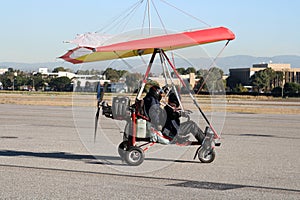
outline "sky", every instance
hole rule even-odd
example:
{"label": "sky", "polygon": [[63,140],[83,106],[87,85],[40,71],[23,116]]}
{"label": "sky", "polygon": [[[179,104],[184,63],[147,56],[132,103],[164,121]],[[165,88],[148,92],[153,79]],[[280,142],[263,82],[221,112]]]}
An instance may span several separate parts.
{"label": "sky", "polygon": [[[237,36],[222,53],[221,56],[247,55],[261,57],[270,57],[280,55],[300,55],[300,16],[299,12],[300,0],[248,0],[244,1],[238,0],[164,0],[178,9],[171,7],[159,0],[153,0],[155,7],[150,6],[151,16],[151,27],[163,27],[169,30],[178,31],[205,27],[208,25],[213,27],[222,26],[229,28]],[[1,47],[0,62],[20,62],[25,63],[48,62],[56,62],[58,57],[75,46],[62,41],[71,40],[78,34],[103,30],[115,21],[112,21],[128,8],[141,0],[116,0],[112,1],[102,0],[28,0],[24,1],[16,0],[0,0],[0,9],[1,27],[0,35]],[[126,31],[137,29],[143,25],[143,14],[145,9],[146,1],[145,1],[126,26]],[[223,46],[224,44],[211,44],[207,46],[208,53],[214,56]],[[111,33],[109,29],[104,31],[110,34],[116,34],[111,27]],[[144,22],[149,25],[149,20]],[[155,14],[157,9],[159,16]],[[163,26],[159,20],[163,21]]]}

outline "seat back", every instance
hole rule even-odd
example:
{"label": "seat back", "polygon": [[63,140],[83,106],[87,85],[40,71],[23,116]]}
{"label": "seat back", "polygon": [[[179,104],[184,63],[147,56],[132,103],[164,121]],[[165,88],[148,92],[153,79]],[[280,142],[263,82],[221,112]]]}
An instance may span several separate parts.
{"label": "seat back", "polygon": [[130,104],[130,100],[129,97],[116,96],[118,97],[113,97],[112,106],[112,111],[113,119],[120,120],[125,120],[129,118],[130,116],[130,112],[129,108]]}
{"label": "seat back", "polygon": [[146,113],[145,110],[144,104],[144,100],[136,100],[135,103],[135,109],[137,117],[143,119],[147,121],[149,121],[149,118]]}

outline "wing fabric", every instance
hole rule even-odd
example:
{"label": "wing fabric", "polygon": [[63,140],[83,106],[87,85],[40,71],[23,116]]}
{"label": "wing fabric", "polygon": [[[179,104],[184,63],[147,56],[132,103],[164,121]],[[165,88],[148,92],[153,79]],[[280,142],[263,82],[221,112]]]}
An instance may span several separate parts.
{"label": "wing fabric", "polygon": [[155,48],[160,48],[165,51],[178,49],[192,46],[215,42],[226,40],[232,40],[236,37],[230,30],[224,27],[215,27],[217,28],[212,28],[193,31],[179,33],[159,36],[129,41],[117,43],[105,46],[101,46],[96,48],[86,47],[78,47],[74,49],[70,50],[64,55],[60,57],[65,60],[74,64],[97,61],[108,60],[120,58],[125,58],[135,56],[148,54],[153,53]]}

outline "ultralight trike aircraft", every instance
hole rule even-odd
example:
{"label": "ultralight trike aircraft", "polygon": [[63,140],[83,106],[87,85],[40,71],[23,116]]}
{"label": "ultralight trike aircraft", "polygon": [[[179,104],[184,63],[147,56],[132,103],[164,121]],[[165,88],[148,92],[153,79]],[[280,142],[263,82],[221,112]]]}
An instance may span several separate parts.
{"label": "ultralight trike aircraft", "polygon": [[[162,133],[154,128],[149,129],[147,125],[151,124],[151,120],[145,115],[142,94],[145,88],[155,57],[159,55],[165,81],[164,89],[167,99],[170,91],[174,92],[179,102],[180,108],[189,121],[190,112],[184,108],[172,77],[173,73],[179,80],[181,85],[185,88],[197,109],[207,124],[205,131],[205,137],[202,143],[196,142],[183,143],[186,145],[198,145],[194,158],[198,157],[201,162],[208,163],[212,162],[215,158],[215,152],[214,148],[220,144],[214,141],[219,141],[220,137],[198,104],[195,98],[177,71],[174,63],[169,58],[165,51],[169,51],[199,45],[221,41],[226,41],[225,48],[231,40],[235,39],[235,35],[228,29],[224,27],[209,27],[209,28],[170,34],[165,30],[163,34],[145,37],[141,39],[123,40],[116,42],[112,42],[104,43],[100,41],[103,35],[95,35],[92,33],[80,35],[74,43],[78,45],[76,48],[70,50],[59,58],[74,64],[117,59],[122,59],[135,56],[152,55],[148,64],[145,65],[146,71],[133,103],[131,102],[129,97],[119,96],[113,97],[111,107],[103,99],[104,91],[99,82],[97,89],[97,110],[95,118],[95,125],[94,140],[96,136],[98,121],[101,107],[103,115],[114,120],[125,120],[126,124],[124,130],[123,140],[118,147],[118,152],[122,160],[129,165],[137,166],[144,162],[144,153],[157,142],[152,141],[149,135],[158,135]],[[120,17],[121,19],[132,18],[132,14],[136,12],[136,10],[145,0],[140,0],[131,7],[124,18]],[[148,11],[149,27],[150,29],[150,2],[154,3],[153,1],[147,0],[147,3],[143,20],[146,16],[146,11]],[[183,145],[179,138],[172,140],[171,144]],[[169,6],[170,4],[165,1],[161,1]],[[117,24],[121,24],[120,21],[114,20]],[[114,22],[108,25],[114,27]],[[181,10],[171,5],[171,7],[175,8],[180,11]],[[191,16],[191,15],[184,12],[185,15]],[[205,84],[205,79],[201,87]],[[155,8],[157,15],[158,13],[156,7]],[[158,15],[160,22],[161,17]]]}
{"label": "ultralight trike aircraft", "polygon": [[[197,142],[189,142],[188,145],[198,145],[199,147],[196,151],[194,158],[198,157],[201,162],[208,163],[212,162],[215,158],[215,152],[214,147],[221,143],[215,143],[220,137],[198,104],[195,98],[177,71],[174,65],[165,52],[165,51],[214,42],[227,40],[226,46],[229,41],[234,39],[235,35],[229,29],[222,27],[211,28],[193,31],[159,36],[123,42],[95,48],[87,47],[78,47],[69,51],[64,55],[60,57],[74,64],[79,63],[113,59],[130,57],[135,56],[141,56],[147,54],[152,54],[134,103],[131,104],[129,97],[114,97],[110,107],[103,99],[104,90],[98,83],[97,94],[97,110],[95,120],[95,135],[96,137],[97,126],[101,107],[102,109],[102,114],[115,120],[126,120],[126,125],[124,131],[123,141],[118,145],[118,152],[121,158],[129,165],[140,165],[144,160],[144,153],[157,142],[150,141],[149,134],[145,133],[145,122],[151,122],[150,119],[143,114],[143,101],[141,97],[146,85],[148,77],[156,55],[159,55],[163,71],[163,74],[167,84],[164,88],[167,91],[173,91],[180,101],[179,95],[171,75],[170,69],[171,69],[189,93],[189,95],[206,122],[207,126],[205,130],[205,138],[201,145]],[[88,54],[74,58],[75,52],[85,48],[91,52]],[[182,102],[180,102],[181,110],[188,116],[189,112],[184,110]],[[152,134],[162,134],[153,128],[150,130]],[[182,145],[180,142],[173,141],[172,143]]]}

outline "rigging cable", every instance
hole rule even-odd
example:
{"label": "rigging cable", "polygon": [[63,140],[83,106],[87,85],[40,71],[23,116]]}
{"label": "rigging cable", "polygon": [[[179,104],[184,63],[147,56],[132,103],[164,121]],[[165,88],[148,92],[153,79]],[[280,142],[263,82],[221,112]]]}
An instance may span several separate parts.
{"label": "rigging cable", "polygon": [[202,20],[184,11],[178,8],[164,0],[159,0],[162,2],[172,7],[188,16],[204,24],[209,27],[210,27],[212,26]]}
{"label": "rigging cable", "polygon": [[229,39],[224,46],[217,55],[212,61],[208,68],[209,68],[208,72],[203,82],[198,90],[196,94],[200,94],[199,93],[202,89],[207,81],[209,77],[209,75],[211,72],[213,68],[211,67],[214,65],[216,65],[216,63],[215,63],[217,59],[221,54],[224,50],[226,46],[227,46],[230,41]]}
{"label": "rigging cable", "polygon": [[150,32],[151,24],[151,18],[150,14],[151,16],[150,9],[150,2],[149,1],[151,0],[147,0],[148,10],[148,22],[149,32],[149,36],[150,34],[151,30]]}
{"label": "rigging cable", "polygon": [[[96,31],[94,32],[105,32],[105,30],[109,30],[112,27],[116,27],[120,25],[122,21],[126,19],[126,18],[137,10],[142,4],[144,0],[140,0],[128,8],[126,9],[118,15],[110,20],[104,27],[99,29]],[[122,17],[123,16],[125,17]]]}
{"label": "rigging cable", "polygon": [[168,33],[162,19],[153,1],[151,0],[153,6],[155,10],[161,24],[165,33],[165,34],[169,34]]}
{"label": "rigging cable", "polygon": [[141,28],[141,34],[143,35],[144,26],[145,26],[146,17],[148,16],[148,30],[149,34],[148,32],[149,36],[151,34],[150,27],[151,29],[151,24],[150,9],[149,0],[147,0],[147,2],[145,6],[144,14]]}

